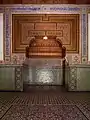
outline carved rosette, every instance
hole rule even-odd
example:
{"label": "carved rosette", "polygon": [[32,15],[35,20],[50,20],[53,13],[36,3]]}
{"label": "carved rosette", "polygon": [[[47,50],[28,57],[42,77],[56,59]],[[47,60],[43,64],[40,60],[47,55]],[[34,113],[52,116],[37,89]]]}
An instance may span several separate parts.
{"label": "carved rosette", "polygon": [[15,90],[18,91],[23,91],[23,87],[22,74],[22,66],[18,66],[20,67],[16,66],[15,71],[15,88],[16,86]]}

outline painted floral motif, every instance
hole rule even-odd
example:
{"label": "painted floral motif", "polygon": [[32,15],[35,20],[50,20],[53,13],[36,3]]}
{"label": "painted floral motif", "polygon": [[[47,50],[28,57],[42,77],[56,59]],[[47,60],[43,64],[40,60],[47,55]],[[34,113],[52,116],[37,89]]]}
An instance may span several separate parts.
{"label": "painted floral motif", "polygon": [[[37,89],[35,85],[33,89],[34,91],[35,92],[30,92],[32,91],[25,93],[26,92],[21,93],[9,92],[0,93],[0,119],[3,120],[89,120],[90,116],[90,98],[89,93],[77,93],[61,92],[59,88],[54,90],[53,91],[49,89],[49,93],[48,90],[40,91],[41,92],[37,91]],[[45,92],[46,91],[48,92]]]}

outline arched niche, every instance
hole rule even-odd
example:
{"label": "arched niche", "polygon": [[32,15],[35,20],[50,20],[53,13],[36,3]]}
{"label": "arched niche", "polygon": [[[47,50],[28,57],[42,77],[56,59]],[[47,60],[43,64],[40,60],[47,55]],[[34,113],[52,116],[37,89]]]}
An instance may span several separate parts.
{"label": "arched niche", "polygon": [[27,74],[24,83],[27,80],[29,84],[37,84],[42,85],[46,84],[51,85],[63,85],[64,83],[65,74],[62,72],[65,72],[65,59],[64,59],[66,55],[66,49],[63,45],[61,41],[58,37],[48,37],[48,39],[43,39],[43,37],[39,37],[41,36],[37,37],[32,37],[29,42],[29,44],[26,48],[26,59],[24,63],[27,67],[27,71],[25,73],[24,71],[24,75],[26,73]]}
{"label": "arched niche", "polygon": [[47,39],[44,39],[44,37],[32,37],[30,40],[29,44],[26,48],[26,57],[29,58],[46,58],[44,57],[49,58],[60,58],[61,59],[65,57],[66,53],[66,49],[62,44],[62,43],[59,38],[55,37],[47,37]]}

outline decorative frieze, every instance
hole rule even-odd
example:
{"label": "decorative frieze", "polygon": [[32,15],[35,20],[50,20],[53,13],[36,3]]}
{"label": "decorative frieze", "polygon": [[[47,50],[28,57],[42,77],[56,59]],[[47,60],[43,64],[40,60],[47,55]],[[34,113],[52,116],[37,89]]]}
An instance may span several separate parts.
{"label": "decorative frieze", "polygon": [[82,14],[82,56],[87,56],[87,14]]}

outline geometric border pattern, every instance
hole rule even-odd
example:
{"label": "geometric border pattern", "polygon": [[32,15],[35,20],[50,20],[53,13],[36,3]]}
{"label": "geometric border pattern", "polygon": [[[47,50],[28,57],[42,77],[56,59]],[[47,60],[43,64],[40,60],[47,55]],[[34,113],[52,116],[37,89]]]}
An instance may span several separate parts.
{"label": "geometric border pattern", "polygon": [[69,91],[75,91],[77,88],[77,69],[74,65],[74,67],[70,67],[70,72],[69,70],[70,74],[70,77],[68,82],[69,88],[68,87]]}
{"label": "geometric border pattern", "polygon": [[86,56],[87,52],[87,15],[86,14],[82,14],[82,21],[83,19],[82,24],[82,29],[83,27],[82,32],[82,56]]}
{"label": "geometric border pattern", "polygon": [[23,85],[22,72],[22,66],[19,66],[15,67],[15,88],[16,86],[15,90],[18,91],[23,91]]}

